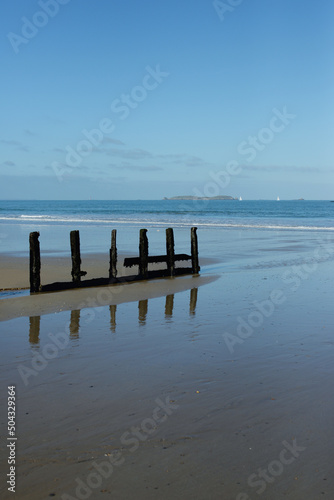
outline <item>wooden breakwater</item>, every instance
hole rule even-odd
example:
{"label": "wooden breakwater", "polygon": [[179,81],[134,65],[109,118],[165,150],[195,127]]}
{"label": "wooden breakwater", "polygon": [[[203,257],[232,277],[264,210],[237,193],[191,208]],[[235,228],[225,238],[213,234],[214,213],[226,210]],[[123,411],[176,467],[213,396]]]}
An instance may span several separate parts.
{"label": "wooden breakwater", "polygon": [[[138,273],[130,276],[123,276],[117,277],[117,258],[116,231],[114,228],[111,233],[111,245],[109,253],[109,277],[105,277],[81,280],[88,273],[81,269],[80,233],[76,230],[70,232],[70,240],[72,267],[71,273],[72,281],[64,282],[59,282],[43,285],[41,283],[41,260],[40,253],[39,232],[32,232],[29,236],[30,258],[30,293],[35,293],[57,291],[78,288],[92,287],[164,277],[173,277],[181,275],[194,274],[198,274],[200,270],[198,252],[197,227],[191,227],[191,254],[175,254],[174,233],[172,228],[166,229],[166,255],[149,256],[149,247],[147,233],[147,229],[141,229],[139,233],[139,256],[125,258],[123,264],[127,269],[138,265]],[[167,268],[156,270],[149,270],[149,264],[158,264],[165,263]],[[176,262],[186,262],[191,261],[191,267],[176,267]]]}

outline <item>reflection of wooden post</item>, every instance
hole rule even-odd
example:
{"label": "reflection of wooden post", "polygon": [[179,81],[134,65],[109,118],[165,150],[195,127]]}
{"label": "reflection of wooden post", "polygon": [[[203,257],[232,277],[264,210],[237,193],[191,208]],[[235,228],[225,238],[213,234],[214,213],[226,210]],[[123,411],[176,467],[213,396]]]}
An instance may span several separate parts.
{"label": "reflection of wooden post", "polygon": [[113,333],[115,333],[116,329],[116,315],[117,305],[111,305],[109,306],[110,314],[110,328]]}
{"label": "reflection of wooden post", "polygon": [[145,300],[140,300],[138,303],[139,315],[138,319],[140,324],[145,324],[146,322],[146,318],[148,310],[148,301],[147,299]]}
{"label": "reflection of wooden post", "polygon": [[165,309],[165,317],[172,317],[173,313],[174,299],[174,294],[171,294],[166,296]]}
{"label": "reflection of wooden post", "polygon": [[193,274],[198,274],[200,269],[198,258],[198,249],[197,232],[196,234],[197,228],[192,226],[191,231],[191,248],[192,266],[192,270]]}
{"label": "reflection of wooden post", "polygon": [[112,231],[111,241],[110,258],[109,279],[116,278],[117,274],[117,257],[116,236],[116,231],[114,228]]}
{"label": "reflection of wooden post", "polygon": [[31,345],[37,345],[39,344],[40,326],[40,316],[29,317],[29,341]]}
{"label": "reflection of wooden post", "polygon": [[70,325],[69,327],[70,333],[71,338],[77,338],[79,337],[80,319],[80,310],[72,310],[71,312]]}
{"label": "reflection of wooden post", "polygon": [[139,273],[142,277],[146,279],[148,275],[148,248],[147,229],[141,229],[140,231],[139,252]]}
{"label": "reflection of wooden post", "polygon": [[190,292],[190,300],[189,311],[190,315],[194,315],[195,313],[197,302],[197,300],[198,288],[192,288]]}
{"label": "reflection of wooden post", "polygon": [[40,291],[40,272],[41,266],[40,255],[39,232],[32,232],[29,236],[30,258],[30,292],[35,293]]}
{"label": "reflection of wooden post", "polygon": [[170,276],[174,276],[175,272],[174,243],[174,237],[173,230],[172,228],[168,228],[167,230],[166,228],[166,244],[167,262],[167,266],[168,272]]}
{"label": "reflection of wooden post", "polygon": [[81,282],[81,277],[88,273],[81,271],[81,267],[80,244],[80,240],[79,231],[75,230],[70,232],[71,255],[72,259],[72,281],[76,283]]}

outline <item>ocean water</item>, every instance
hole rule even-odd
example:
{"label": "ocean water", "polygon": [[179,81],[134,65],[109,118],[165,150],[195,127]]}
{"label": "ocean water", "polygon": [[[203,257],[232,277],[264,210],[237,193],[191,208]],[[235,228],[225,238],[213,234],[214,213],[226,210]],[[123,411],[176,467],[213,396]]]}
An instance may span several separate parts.
{"label": "ocean water", "polygon": [[175,233],[175,246],[177,252],[188,252],[190,226],[198,226],[200,256],[211,257],[222,260],[226,263],[242,265],[269,265],[278,262],[288,262],[305,258],[305,252],[311,252],[325,238],[331,244],[334,237],[334,204],[329,201],[261,201],[215,200],[104,201],[87,200],[83,201],[0,201],[0,252],[28,256],[29,232],[40,231],[41,254],[69,255],[69,231],[76,229],[80,229],[81,247],[82,253],[108,253],[110,246],[110,235],[111,229],[117,228],[117,245],[119,252],[134,255],[138,253],[138,233],[140,228],[147,228],[151,253],[165,253],[164,229],[173,226]]}
{"label": "ocean water", "polygon": [[87,200],[83,201],[0,201],[0,223],[28,224],[35,223],[40,225],[61,224],[123,225],[127,224],[147,227],[172,226],[187,227],[191,225],[214,227],[281,229],[297,229],[314,230],[321,229],[334,230],[334,204],[329,201],[260,201],[216,200],[186,200],[132,201],[108,201]]}

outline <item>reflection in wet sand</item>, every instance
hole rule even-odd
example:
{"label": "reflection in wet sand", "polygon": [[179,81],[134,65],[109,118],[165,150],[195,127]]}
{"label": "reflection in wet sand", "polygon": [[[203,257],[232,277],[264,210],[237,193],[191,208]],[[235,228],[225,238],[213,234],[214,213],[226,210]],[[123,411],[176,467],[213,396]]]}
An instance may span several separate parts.
{"label": "reflection in wet sand", "polygon": [[41,320],[40,316],[34,316],[29,318],[29,341],[32,347],[34,346],[37,347],[39,346],[40,324],[40,320]]}
{"label": "reflection in wet sand", "polygon": [[112,333],[115,333],[116,329],[116,315],[117,305],[111,305],[109,306],[110,316],[110,329]]}
{"label": "reflection in wet sand", "polygon": [[140,325],[144,325],[146,324],[146,320],[148,309],[148,300],[146,299],[147,300],[142,300],[138,302],[138,311],[139,309],[138,320]]}
{"label": "reflection in wet sand", "polygon": [[73,310],[71,311],[70,328],[69,326],[70,334],[70,338],[75,339],[79,338],[80,320],[80,310]]}
{"label": "reflection in wet sand", "polygon": [[165,318],[171,318],[173,314],[174,300],[174,294],[172,294],[166,296],[165,311]]}
{"label": "reflection in wet sand", "polygon": [[[40,326],[41,316],[33,316],[29,318],[29,342],[32,347],[39,347]],[[69,332],[69,337],[73,340],[79,339],[80,327],[80,310],[72,310],[70,315]],[[146,325],[148,310],[148,299],[138,301],[138,321],[140,326]],[[164,313],[166,321],[172,319],[174,308],[174,294],[170,294],[166,296]],[[196,311],[198,292],[198,288],[194,288],[190,290],[189,315],[194,316]],[[117,325],[116,320],[117,305],[109,305],[110,319],[110,331],[115,334]]]}
{"label": "reflection in wet sand", "polygon": [[189,314],[191,315],[195,315],[196,308],[197,302],[198,292],[198,288],[192,288],[190,292],[190,299]]}

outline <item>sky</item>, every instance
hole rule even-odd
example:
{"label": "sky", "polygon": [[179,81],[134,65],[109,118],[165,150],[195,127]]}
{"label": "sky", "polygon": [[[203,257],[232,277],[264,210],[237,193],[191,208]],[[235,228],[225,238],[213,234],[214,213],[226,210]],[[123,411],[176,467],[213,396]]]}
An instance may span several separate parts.
{"label": "sky", "polygon": [[158,2],[151,0],[3,0],[0,19],[2,74],[0,81],[2,108],[0,128],[0,199],[157,199],[181,195],[209,196],[228,195],[245,199],[334,199],[334,64],[334,2],[330,0],[162,0]]}

